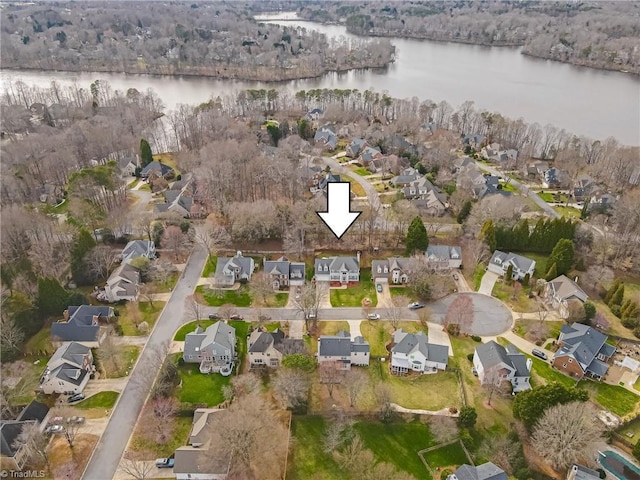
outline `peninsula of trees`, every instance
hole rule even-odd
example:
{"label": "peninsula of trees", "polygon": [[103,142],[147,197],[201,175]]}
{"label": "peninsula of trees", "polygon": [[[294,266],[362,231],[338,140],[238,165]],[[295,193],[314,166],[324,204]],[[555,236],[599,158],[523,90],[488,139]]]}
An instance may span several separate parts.
{"label": "peninsula of trees", "polygon": [[337,41],[317,32],[277,25],[258,23],[239,4],[211,3],[202,4],[143,2],[115,2],[74,4],[55,3],[13,4],[2,10],[0,59],[4,68],[112,72],[141,74],[192,75],[259,81],[275,81],[317,77],[329,71],[343,71],[353,69],[385,66],[393,60],[394,48],[388,40],[368,39],[349,43]]}

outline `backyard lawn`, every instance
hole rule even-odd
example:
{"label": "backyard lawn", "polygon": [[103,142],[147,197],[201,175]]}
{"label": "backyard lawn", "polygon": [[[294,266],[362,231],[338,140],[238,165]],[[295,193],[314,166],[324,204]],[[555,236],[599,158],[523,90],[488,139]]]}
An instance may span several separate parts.
{"label": "backyard lawn", "polygon": [[537,253],[527,252],[518,253],[523,256],[536,261],[536,267],[534,275],[539,278],[544,278],[548,270],[547,266],[547,262],[549,255]]}
{"label": "backyard lawn", "polygon": [[224,402],[223,385],[230,385],[231,377],[224,377],[219,374],[202,374],[199,370],[199,364],[185,364],[177,367],[179,372],[182,384],[177,390],[177,396],[180,402],[194,404],[206,404],[209,408]]}
{"label": "backyard lawn", "polygon": [[361,269],[359,285],[351,286],[345,289],[330,289],[330,299],[333,307],[338,307],[342,306],[349,307],[363,307],[362,302],[364,298],[368,298],[372,302],[368,305],[374,308],[377,304],[377,297],[374,284],[371,280],[371,273],[370,268]]}
{"label": "backyard lawn", "polygon": [[119,395],[119,393],[114,391],[104,391],[96,394],[74,405],[74,408],[88,409],[93,408],[110,409],[114,406]]}
{"label": "backyard lawn", "polygon": [[51,327],[46,327],[39,331],[27,341],[24,348],[24,352],[28,355],[37,356],[43,355],[48,356],[52,355],[57,349],[51,343]]}
{"label": "backyard lawn", "polygon": [[250,295],[248,287],[246,285],[242,285],[239,289],[233,290],[212,289],[203,285],[201,285],[196,288],[196,292],[202,296],[208,306],[221,306],[227,304],[234,305],[240,307],[247,307],[251,305],[252,299]]}
{"label": "backyard lawn", "polygon": [[435,471],[437,467],[442,468],[450,467],[454,469],[463,464],[469,464],[470,461],[462,447],[460,441],[455,442],[436,449],[423,454],[423,457],[427,462],[431,468]]}
{"label": "backyard lawn", "polygon": [[[632,421],[628,423],[617,432],[623,436],[625,440],[633,444],[637,444],[640,439],[640,418]],[[631,434],[632,436],[627,435]]]}
{"label": "backyard lawn", "polygon": [[590,392],[592,399],[604,408],[621,417],[625,417],[634,415],[638,413],[638,404],[640,401],[640,396],[637,395],[619,386],[587,380],[582,380],[577,386],[584,388]]}
{"label": "backyard lawn", "polygon": [[288,468],[286,478],[293,480],[319,479],[326,480],[341,480],[349,477],[341,470],[331,454],[325,452],[322,447],[325,435],[325,419],[321,416],[308,416],[294,416],[291,425],[292,446],[288,460]]}
{"label": "backyard lawn", "polygon": [[[152,306],[149,302],[128,302],[124,309],[120,310],[120,314],[118,318],[118,323],[122,328],[123,336],[135,336],[144,335],[151,332],[161,311],[166,302],[154,301]],[[140,330],[135,326],[145,321],[148,325],[148,332],[144,332]]]}
{"label": "backyard lawn", "polygon": [[640,375],[634,384],[634,389],[638,391],[640,391]]}

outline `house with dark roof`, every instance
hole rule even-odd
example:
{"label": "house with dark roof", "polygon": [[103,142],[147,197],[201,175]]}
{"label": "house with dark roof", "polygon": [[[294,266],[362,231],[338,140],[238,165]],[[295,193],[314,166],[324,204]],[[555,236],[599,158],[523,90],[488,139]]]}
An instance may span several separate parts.
{"label": "house with dark roof", "polygon": [[274,261],[270,261],[264,260],[264,270],[265,274],[270,276],[274,289],[278,290],[291,287],[289,286],[302,286],[305,282],[305,262],[291,262],[285,257],[281,257]]}
{"label": "house with dark roof", "polygon": [[49,407],[42,403],[35,401],[31,401],[20,413],[15,420],[0,420],[0,468],[6,469],[10,469],[18,471],[23,469],[29,459],[29,445],[25,445],[17,441],[24,428],[33,425],[38,426],[40,431],[44,429],[49,411]]}
{"label": "house with dark roof", "polygon": [[61,394],[67,392],[79,393],[83,391],[90,378],[90,376],[95,370],[91,348],[76,342],[69,342],[59,347],[49,361],[40,379],[37,390],[45,394],[49,394],[56,393]]}
{"label": "house with dark roof", "polygon": [[280,329],[270,332],[259,328],[250,333],[248,340],[248,348],[250,367],[263,367],[278,368],[284,355],[306,352],[306,346],[303,340],[286,338],[285,334]]}
{"label": "house with dark roof", "polygon": [[590,176],[585,176],[580,178],[575,182],[573,190],[573,197],[576,202],[584,201],[588,200],[590,196],[594,193],[597,186],[595,182]]}
{"label": "house with dark roof", "polygon": [[552,365],[562,372],[580,380],[585,375],[597,380],[603,379],[609,368],[608,362],[616,351],[615,347],[606,343],[608,337],[600,332],[586,325],[577,323],[570,325],[562,325],[557,343],[558,348],[552,359]]}
{"label": "house with dark roof", "polygon": [[314,136],[314,142],[316,146],[320,146],[328,150],[332,150],[336,148],[338,142],[338,138],[333,127],[329,125],[325,125],[318,128]]}
{"label": "house with dark roof", "polygon": [[463,156],[455,159],[452,164],[452,170],[454,173],[458,173],[471,165],[475,165],[475,160],[468,156]]}
{"label": "house with dark roof", "polygon": [[225,409],[209,408],[197,408],[194,412],[191,430],[189,436],[188,445],[177,448],[175,452],[173,472],[177,480],[222,480],[228,476],[231,465],[231,458],[220,449],[215,447],[211,442],[213,431],[218,427],[220,419],[228,413]]}
{"label": "house with dark roof", "polygon": [[146,179],[152,177],[161,177],[166,179],[170,179],[175,176],[175,172],[173,168],[161,162],[157,161],[152,161],[143,168],[140,173],[140,178]]}
{"label": "house with dark roof", "polygon": [[483,174],[473,161],[466,166],[459,168],[456,180],[456,187],[468,190],[472,195],[474,199],[480,199],[488,192],[489,188],[487,185],[487,180]]}
{"label": "house with dark roof", "polygon": [[424,177],[415,169],[410,167],[401,171],[398,176],[395,177],[390,180],[391,184],[396,187],[405,187],[419,180]]}
{"label": "house with dark roof", "polygon": [[473,367],[482,385],[494,383],[497,387],[505,381],[510,381],[514,393],[531,389],[530,380],[532,364],[532,360],[528,358],[514,346],[509,344],[506,348],[492,340],[477,346],[474,353],[473,362]]}
{"label": "house with dark roof", "polygon": [[128,263],[137,258],[144,257],[150,259],[156,259],[156,253],[155,242],[148,240],[132,240],[127,243],[120,255],[122,262]]}
{"label": "house with dark roof", "polygon": [[568,469],[567,473],[566,480],[600,480],[600,476],[599,472],[589,468],[583,466],[578,464],[574,464]]}
{"label": "house with dark roof", "polygon": [[462,140],[462,144],[465,146],[469,146],[473,148],[474,149],[479,149],[484,141],[485,141],[485,137],[484,136],[479,134],[474,134],[476,135],[465,135]]}
{"label": "house with dark roof", "polygon": [[372,263],[371,272],[372,280],[377,283],[388,283],[396,285],[406,284],[409,278],[412,266],[416,261],[417,259],[397,257],[391,257],[384,260],[373,260]]}
{"label": "house with dark roof", "polygon": [[488,462],[478,466],[473,466],[464,464],[447,477],[447,480],[508,480],[508,476],[504,470],[491,462]]}
{"label": "house with dark roof", "polygon": [[323,281],[341,285],[359,283],[360,275],[360,254],[358,253],[357,257],[330,257],[316,258],[314,270],[316,281]]}
{"label": "house with dark roof", "polygon": [[542,175],[542,186],[545,188],[560,188],[568,184],[567,174],[563,171],[555,167],[551,167],[544,171]]}
{"label": "house with dark roof", "polygon": [[393,373],[401,375],[409,372],[430,373],[435,373],[439,370],[445,370],[447,367],[449,350],[448,346],[430,343],[427,336],[424,332],[420,332],[413,334],[405,332],[400,328],[393,334],[394,344],[391,350],[391,369]]}
{"label": "house with dark roof", "polygon": [[367,166],[368,170],[373,173],[382,173],[384,177],[388,174],[397,174],[408,167],[409,161],[403,157],[399,157],[394,154],[389,154],[387,155],[383,155],[370,161]]}
{"label": "house with dark roof", "polygon": [[526,257],[512,253],[506,253],[496,250],[493,254],[488,266],[487,270],[502,276],[506,275],[509,266],[513,266],[513,271],[512,278],[515,280],[522,280],[528,273],[531,278],[534,273],[536,264],[535,260],[530,259]]}
{"label": "house with dark roof", "polygon": [[112,273],[107,280],[106,285],[97,293],[96,299],[110,303],[122,301],[135,301],[139,295],[140,277],[140,270],[127,263],[121,263]]}
{"label": "house with dark roof", "polygon": [[361,164],[366,168],[370,162],[377,158],[383,157],[383,155],[379,148],[375,147],[365,146],[362,150],[359,157]]}
{"label": "house with dark roof", "polygon": [[164,203],[156,204],[154,210],[159,213],[170,212],[177,214],[184,218],[198,218],[205,214],[205,210],[203,206],[195,202],[193,195],[192,180],[183,180],[174,183],[170,189],[164,192]]}
{"label": "house with dark roof", "polygon": [[323,117],[324,113],[323,109],[318,108],[314,108],[314,109],[309,110],[305,116],[306,119],[309,120],[315,121]]}
{"label": "house with dark roof", "polygon": [[435,245],[429,245],[425,253],[428,268],[438,271],[458,269],[462,266],[462,259],[461,248],[457,246]]}
{"label": "house with dark roof", "polygon": [[319,365],[329,362],[334,362],[343,370],[349,370],[352,365],[365,366],[369,366],[370,348],[369,344],[362,336],[357,336],[352,341],[349,332],[341,331],[334,335],[323,335],[319,337],[318,344],[318,353],[317,357]]}
{"label": "house with dark roof", "polygon": [[353,138],[351,142],[347,146],[345,150],[345,154],[350,157],[354,158],[358,156],[363,149],[367,146],[367,141],[363,139],[359,138]]}
{"label": "house with dark roof", "polygon": [[592,196],[589,200],[587,207],[588,211],[598,211],[603,212],[613,207],[617,201],[617,197],[607,193],[600,194],[599,193]]}
{"label": "house with dark roof", "polygon": [[231,326],[219,320],[205,330],[198,326],[193,332],[186,334],[185,339],[183,357],[185,363],[200,363],[200,373],[219,373],[224,376],[228,376],[232,373],[235,360],[236,360],[236,340],[235,329]]}
{"label": "house with dark roof", "polygon": [[588,300],[588,296],[575,282],[564,275],[561,275],[546,283],[544,288],[543,295],[544,301],[553,308],[558,310],[561,317],[565,319],[569,317],[568,303],[573,300],[576,300],[584,303]]}
{"label": "house with dark roof", "polygon": [[249,282],[255,269],[255,263],[253,258],[243,256],[239,250],[234,257],[219,257],[217,262],[214,280],[216,287],[232,287],[237,282]]}
{"label": "house with dark roof", "polygon": [[83,305],[79,306],[69,306],[67,310],[63,313],[63,319],[52,324],[51,329],[51,336],[52,342],[79,342],[91,348],[98,347],[106,335],[106,331],[101,326],[101,322],[106,323],[115,315],[112,307],[104,306]]}
{"label": "house with dark roof", "polygon": [[138,160],[137,156],[125,156],[118,159],[117,164],[117,168],[121,175],[126,176],[131,176],[135,175],[136,170],[138,167]]}

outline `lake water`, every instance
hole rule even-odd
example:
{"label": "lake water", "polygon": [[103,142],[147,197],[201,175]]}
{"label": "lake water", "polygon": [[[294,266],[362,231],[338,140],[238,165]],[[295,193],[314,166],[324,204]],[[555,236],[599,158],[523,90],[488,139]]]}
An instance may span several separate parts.
{"label": "lake water", "polygon": [[[613,136],[626,145],[640,145],[640,79],[630,74],[592,69],[528,57],[520,54],[520,48],[482,46],[393,38],[397,51],[395,63],[384,69],[366,70],[327,74],[320,78],[271,83],[222,80],[204,77],[185,77],[92,73],[21,71],[3,70],[0,75],[3,84],[8,78],[19,78],[28,84],[46,86],[54,79],[64,85],[75,81],[87,86],[95,79],[106,79],[113,88],[123,90],[134,86],[137,90],[155,89],[170,110],[180,103],[200,103],[218,95],[248,88],[276,88],[294,91],[322,88],[374,89],[394,97],[445,100],[455,108],[468,99],[474,101],[477,107],[543,125],[550,123],[573,133],[600,139]],[[273,22],[318,30],[332,37],[356,38],[339,25],[324,25],[297,20],[278,21]]]}

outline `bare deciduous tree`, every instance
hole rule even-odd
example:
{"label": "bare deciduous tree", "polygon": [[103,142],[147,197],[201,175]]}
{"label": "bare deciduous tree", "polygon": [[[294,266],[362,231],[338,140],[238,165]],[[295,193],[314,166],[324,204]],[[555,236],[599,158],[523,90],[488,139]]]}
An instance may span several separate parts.
{"label": "bare deciduous tree", "polygon": [[443,326],[445,329],[452,325],[458,325],[461,332],[468,332],[473,320],[473,312],[474,310],[473,301],[470,295],[461,294],[455,298],[449,307],[443,321]]}
{"label": "bare deciduous tree", "polygon": [[24,332],[16,324],[13,320],[4,315],[0,316],[0,351],[13,353],[17,352],[20,348],[24,339]]}
{"label": "bare deciduous tree", "polygon": [[249,284],[249,288],[252,294],[252,297],[260,300],[264,306],[268,306],[268,300],[270,296],[274,294],[274,287],[270,275],[265,272],[259,272],[253,275]]}
{"label": "bare deciduous tree", "polygon": [[73,449],[75,441],[82,425],[76,422],[70,421],[71,417],[75,415],[75,413],[73,409],[66,406],[60,406],[52,409],[52,416],[57,417],[62,417],[64,420],[63,424],[64,430],[64,435],[70,448]]}
{"label": "bare deciduous tree", "polygon": [[450,417],[434,415],[429,417],[429,428],[432,434],[438,443],[445,443],[452,440],[458,436],[458,427],[456,421]]}
{"label": "bare deciduous tree", "polygon": [[398,326],[400,321],[405,317],[407,307],[410,302],[410,298],[403,295],[399,296],[392,296],[391,301],[391,305],[385,308],[384,313],[385,317],[389,320],[394,330],[396,330]]}
{"label": "bare deciduous tree", "polygon": [[309,374],[299,369],[291,368],[281,368],[275,377],[272,382],[275,397],[285,409],[295,409],[302,404],[306,402],[310,386],[310,381]]}
{"label": "bare deciduous tree", "polygon": [[230,304],[225,304],[220,307],[219,307],[217,312],[220,317],[228,321],[230,320],[230,317],[236,313],[236,308],[234,305]]}
{"label": "bare deciduous tree", "polygon": [[319,371],[320,382],[326,386],[330,397],[333,398],[333,394],[335,386],[342,383],[344,376],[344,372],[336,361],[327,361],[319,364],[318,373]]}
{"label": "bare deciduous tree", "polygon": [[176,261],[179,259],[179,255],[183,252],[187,242],[187,238],[180,228],[179,226],[171,225],[165,228],[162,238],[162,247],[170,250],[173,254]]}
{"label": "bare deciduous tree", "polygon": [[153,477],[152,473],[154,472],[155,468],[151,462],[143,459],[134,453],[126,452],[125,456],[120,464],[120,468],[122,472],[132,477],[136,480],[145,480]]}
{"label": "bare deciduous tree", "polygon": [[592,408],[588,402],[572,402],[554,406],[546,410],[534,429],[531,439],[531,444],[538,453],[556,468],[565,469],[573,463],[593,457],[595,444],[601,439],[603,429]]}
{"label": "bare deciduous tree", "polygon": [[302,314],[305,321],[305,326],[308,332],[309,330],[311,320],[308,316],[313,315],[317,316],[320,303],[327,290],[327,286],[323,283],[316,282],[316,284],[306,284],[301,288],[301,292],[298,298],[294,300],[294,307],[296,311]]}
{"label": "bare deciduous tree", "polygon": [[12,446],[16,449],[22,448],[27,458],[27,463],[30,465],[38,464],[44,461],[48,467],[49,465],[49,461],[47,453],[47,448],[49,440],[44,434],[37,423],[25,423],[23,426],[21,431],[16,438]]}
{"label": "bare deciduous tree", "polygon": [[190,317],[195,321],[199,322],[203,318],[204,314],[204,307],[199,303],[194,295],[189,295],[185,300],[185,309]]}
{"label": "bare deciduous tree", "polygon": [[351,407],[354,407],[357,399],[361,395],[369,380],[369,375],[364,371],[358,368],[351,368],[345,376],[345,384],[347,393],[349,397]]}
{"label": "bare deciduous tree", "polygon": [[479,453],[487,458],[491,458],[493,462],[504,470],[511,476],[513,473],[512,462],[519,452],[518,451],[520,446],[505,435],[488,437],[480,446]]}
{"label": "bare deciduous tree", "polygon": [[95,279],[102,280],[107,278],[111,269],[116,262],[116,258],[113,250],[107,246],[97,246],[89,252],[85,258],[85,262],[90,271],[93,275]]}
{"label": "bare deciduous tree", "polygon": [[177,400],[172,397],[158,396],[152,400],[151,407],[153,422],[153,428],[156,433],[156,442],[163,444],[167,442],[171,435],[173,422],[172,421],[177,411]]}

